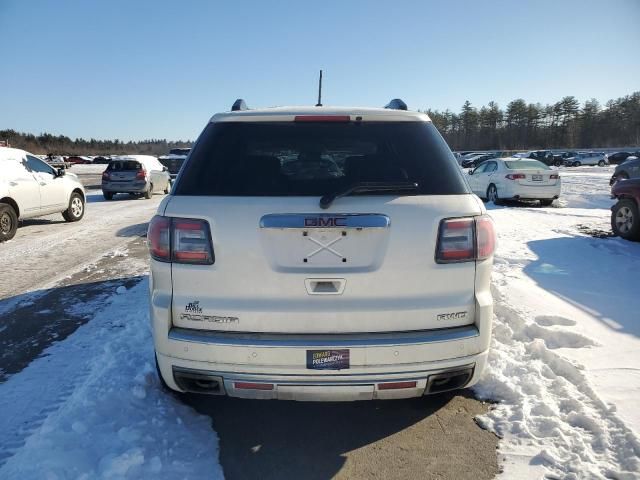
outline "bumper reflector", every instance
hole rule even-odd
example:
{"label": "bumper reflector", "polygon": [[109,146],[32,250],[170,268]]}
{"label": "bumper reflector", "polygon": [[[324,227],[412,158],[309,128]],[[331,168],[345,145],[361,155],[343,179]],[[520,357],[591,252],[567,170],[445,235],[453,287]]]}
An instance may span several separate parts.
{"label": "bumper reflector", "polygon": [[403,381],[405,382],[400,382],[382,383],[378,384],[378,390],[386,390],[399,389],[414,388],[418,385],[416,381]]}
{"label": "bumper reflector", "polygon": [[275,385],[271,384],[263,383],[241,382],[234,382],[234,387],[237,389],[261,390],[273,390]]}

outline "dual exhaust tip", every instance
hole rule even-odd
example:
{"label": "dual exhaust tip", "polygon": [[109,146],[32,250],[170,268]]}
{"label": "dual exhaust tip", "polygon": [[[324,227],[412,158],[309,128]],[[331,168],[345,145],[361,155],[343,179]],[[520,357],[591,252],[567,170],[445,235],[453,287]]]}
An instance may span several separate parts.
{"label": "dual exhaust tip", "polygon": [[[173,374],[175,382],[180,389],[185,392],[212,395],[226,395],[223,378],[203,371],[182,368],[173,366]],[[470,381],[473,376],[474,366],[464,368],[430,375],[429,375],[423,395],[440,393],[465,387]],[[410,388],[415,388],[416,382],[382,382],[376,384],[379,390]],[[235,387],[240,388],[262,390],[273,390],[275,385],[268,383],[235,382]]]}

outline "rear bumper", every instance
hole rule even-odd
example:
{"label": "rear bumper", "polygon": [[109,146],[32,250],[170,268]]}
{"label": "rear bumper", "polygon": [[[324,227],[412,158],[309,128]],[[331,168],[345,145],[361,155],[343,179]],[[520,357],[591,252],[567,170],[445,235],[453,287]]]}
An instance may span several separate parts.
{"label": "rear bumper", "polygon": [[149,184],[145,181],[138,182],[102,182],[102,191],[109,193],[144,193],[148,190]]}
{"label": "rear bumper", "polygon": [[[362,334],[292,335],[284,334],[248,334],[172,328],[170,320],[170,295],[151,292],[151,309],[155,347],[160,370],[167,385],[176,391],[194,391],[245,398],[326,401],[408,398],[472,385],[477,382],[485,368],[491,332],[492,300],[488,293],[478,296],[475,323],[467,326],[426,331]],[[318,370],[307,368],[307,350],[349,350],[349,368],[337,370]],[[380,384],[400,382],[399,388],[385,388]]]}
{"label": "rear bumper", "polygon": [[525,200],[548,199],[555,199],[559,198],[561,191],[561,184],[545,186],[535,186],[519,185],[505,188],[503,192],[497,192],[502,198],[507,199],[511,198]]}

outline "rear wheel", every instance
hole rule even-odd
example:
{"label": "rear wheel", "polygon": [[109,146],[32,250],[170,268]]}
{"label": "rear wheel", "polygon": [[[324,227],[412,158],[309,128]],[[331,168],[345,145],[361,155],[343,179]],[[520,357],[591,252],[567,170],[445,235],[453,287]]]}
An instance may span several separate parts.
{"label": "rear wheel", "polygon": [[103,196],[105,200],[112,200],[114,195],[114,193],[110,192],[103,192]]}
{"label": "rear wheel", "polygon": [[540,202],[541,206],[547,207],[552,205],[554,199],[541,199]]}
{"label": "rear wheel", "polygon": [[82,219],[85,211],[85,202],[83,196],[77,192],[73,192],[70,197],[68,209],[62,213],[64,219],[68,222],[74,222],[78,221]]}
{"label": "rear wheel", "polygon": [[16,213],[12,206],[8,205],[9,204],[0,203],[0,242],[11,240],[15,235],[17,228],[18,222],[18,218]]}
{"label": "rear wheel", "polygon": [[605,164],[604,160],[600,160],[598,163],[598,166],[603,167],[605,166]]}
{"label": "rear wheel", "polygon": [[579,167],[581,166],[581,162],[577,161],[576,160],[573,164],[574,167]]}
{"label": "rear wheel", "polygon": [[622,199],[612,208],[611,223],[613,232],[617,235],[628,240],[640,241],[640,213],[638,207],[634,201],[629,199]]}
{"label": "rear wheel", "polygon": [[147,199],[151,199],[153,194],[153,184],[150,184],[148,189],[145,193],[145,198]]}

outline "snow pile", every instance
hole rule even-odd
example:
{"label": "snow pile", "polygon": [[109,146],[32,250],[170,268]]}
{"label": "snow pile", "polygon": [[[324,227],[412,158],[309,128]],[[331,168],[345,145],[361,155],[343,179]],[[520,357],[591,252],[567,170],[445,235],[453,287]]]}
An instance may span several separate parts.
{"label": "snow pile", "polygon": [[42,479],[149,478],[222,478],[221,468],[217,462],[218,441],[209,421],[161,390],[156,376],[147,309],[147,280],[127,291],[112,297],[108,306],[64,342],[51,347],[46,351],[48,355],[33,362],[29,367],[0,386],[0,478]]}
{"label": "snow pile", "polygon": [[[480,425],[495,432],[502,438],[501,449],[503,453],[530,456],[529,465],[543,465],[560,478],[637,478],[631,472],[640,473],[640,442],[623,422],[615,415],[615,407],[608,407],[593,390],[580,368],[551,350],[560,344],[565,345],[567,331],[552,329],[556,325],[567,324],[569,319],[541,316],[533,321],[530,313],[508,305],[499,290],[495,289],[495,313],[494,334],[487,375],[474,389],[480,399],[501,400],[487,415],[478,419]],[[576,333],[568,341],[575,344],[575,339],[582,338],[579,344],[592,345],[596,343]]]}

